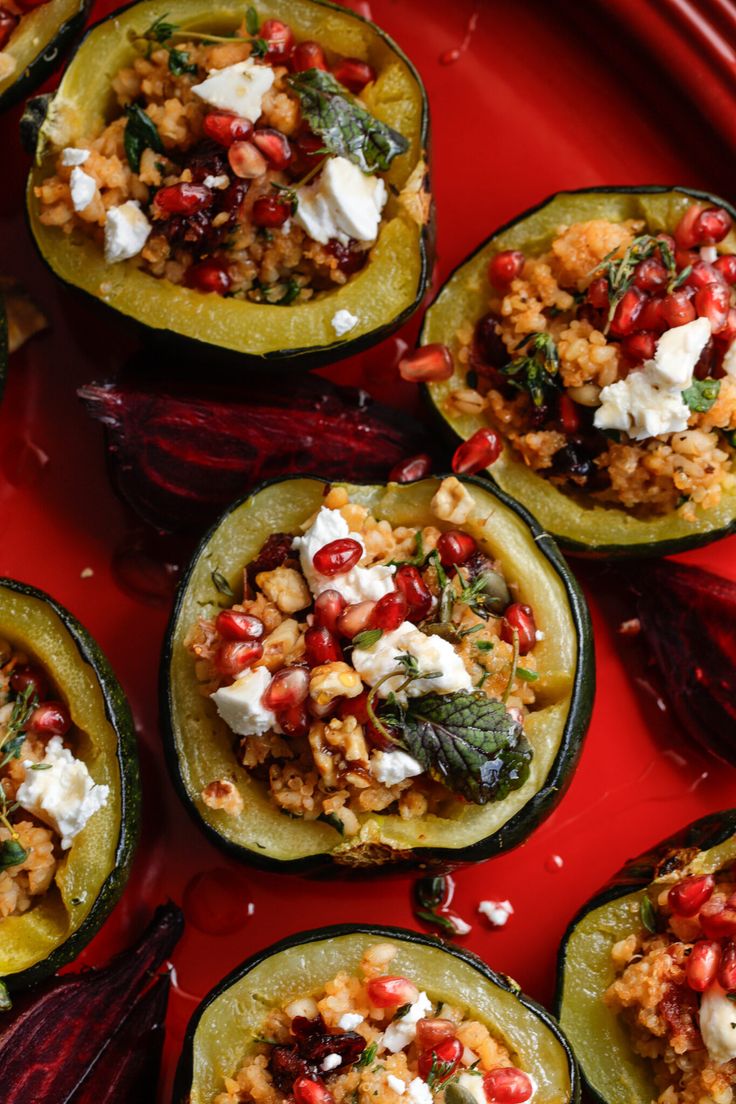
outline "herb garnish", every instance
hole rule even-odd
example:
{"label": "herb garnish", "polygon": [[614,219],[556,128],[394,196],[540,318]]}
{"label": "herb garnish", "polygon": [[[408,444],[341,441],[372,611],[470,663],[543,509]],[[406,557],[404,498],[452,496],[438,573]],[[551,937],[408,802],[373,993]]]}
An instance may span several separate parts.
{"label": "herb garnish", "polygon": [[[192,41],[235,43],[250,43],[252,56],[263,57],[268,53],[268,42],[258,35],[259,27],[259,18],[255,8],[251,6],[247,9],[245,19],[248,37],[228,36],[212,34],[181,28],[176,24],[167,21],[167,13],[158,18],[141,35],[131,34],[133,40],[147,43],[146,56],[150,57],[153,44],[163,46],[169,50],[169,69],[176,75],[197,72],[197,65],[189,63],[189,55],[168,45],[172,38],[183,37]],[[172,64],[172,54],[178,55]]]}
{"label": "herb garnish", "polygon": [[415,537],[415,545],[414,554],[410,558],[402,560],[393,560],[388,562],[388,566],[402,566],[409,565],[419,567],[423,566],[427,557],[424,548],[423,534],[421,530],[417,530]]}
{"label": "herb garnish", "polygon": [[211,576],[213,583],[218,591],[228,597],[232,598],[234,597],[234,593],[227,580],[219,568],[216,568],[211,572]]}
{"label": "herb garnish", "polygon": [[362,1052],[357,1060],[353,1065],[353,1069],[362,1069],[372,1064],[375,1059],[377,1052],[377,1042],[371,1042]]}
{"label": "herb garnish", "polygon": [[524,336],[516,347],[516,351],[524,350],[501,369],[509,379],[509,383],[520,390],[528,392],[535,407],[543,406],[549,390],[557,385],[556,377],[559,366],[559,357],[555,343],[551,335],[545,332],[535,332]]}
{"label": "herb garnish", "polygon": [[159,153],[164,153],[164,148],[158,130],[149,115],[137,104],[126,106],[127,121],[123,138],[124,147],[127,159],[132,171],[138,173],[140,166],[141,155],[147,147]]}
{"label": "herb garnish", "polygon": [[693,412],[704,413],[710,410],[719,396],[721,381],[717,379],[706,378],[702,380],[694,379],[691,385],[682,391],[682,400]]}
{"label": "herb garnish", "polygon": [[329,825],[341,835],[344,835],[345,827],[341,819],[333,813],[324,813],[324,812],[317,817],[317,820],[321,821]]}
{"label": "herb garnish", "polygon": [[608,284],[609,304],[608,321],[606,327],[606,333],[620,301],[632,285],[637,265],[657,252],[668,273],[669,279],[667,291],[671,292],[681,285],[690,273],[690,267],[678,274],[675,258],[666,240],[647,235],[641,235],[633,239],[621,258],[613,259],[617,249],[612,250],[590,274],[591,277],[604,276]]}
{"label": "herb garnish", "polygon": [[[0,769],[13,759],[19,758],[27,727],[31,716],[39,703],[33,684],[29,684],[15,699],[5,734],[0,740]],[[28,856],[29,852],[19,843],[18,834],[8,818],[18,807],[17,803],[10,803],[3,788],[0,784],[0,822],[10,833],[10,838],[0,843],[0,871],[21,864]]]}
{"label": "herb garnish", "polygon": [[354,647],[363,648],[363,649],[371,647],[382,637],[383,633],[381,628],[364,630],[353,637],[351,642]]}
{"label": "herb garnish", "polygon": [[652,900],[645,894],[642,898],[640,904],[640,918],[643,928],[654,935],[657,931],[656,914]]}
{"label": "herb garnish", "polygon": [[394,1020],[398,1020],[404,1018],[408,1013],[412,1007],[412,1003],[408,1002],[400,1006],[397,1010],[394,1015]]}
{"label": "herb garnish", "polygon": [[516,672],[516,677],[526,682],[533,682],[538,680],[539,676],[537,672],[520,667],[517,667]]}

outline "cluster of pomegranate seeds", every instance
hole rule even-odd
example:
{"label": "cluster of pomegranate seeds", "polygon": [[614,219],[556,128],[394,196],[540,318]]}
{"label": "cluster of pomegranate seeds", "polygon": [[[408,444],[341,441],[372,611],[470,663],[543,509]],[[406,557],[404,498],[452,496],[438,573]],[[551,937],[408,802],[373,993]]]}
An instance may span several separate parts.
{"label": "cluster of pomegranate seeds", "polygon": [[330,577],[347,573],[357,564],[363,554],[363,548],[359,542],[351,538],[341,538],[330,542],[318,550],[313,557],[313,565],[316,571],[325,576]]}
{"label": "cluster of pomegranate seeds", "polygon": [[431,343],[423,346],[407,354],[400,360],[398,367],[400,377],[408,382],[436,382],[448,379],[453,375],[454,367],[451,353],[446,345],[438,343]]}
{"label": "cluster of pomegranate seeds", "polygon": [[673,886],[668,892],[667,903],[674,916],[691,920],[697,918],[705,938],[696,941],[686,962],[686,978],[689,988],[695,992],[704,992],[715,982],[728,993],[736,992],[736,892],[729,897],[721,892],[716,892],[716,882],[712,874],[687,877]]}
{"label": "cluster of pomegranate seeds", "polygon": [[0,50],[4,49],[8,42],[19,21],[18,16],[5,9],[0,9]]}
{"label": "cluster of pomegranate seeds", "polygon": [[500,435],[493,429],[489,427],[484,427],[474,432],[468,440],[462,443],[456,450],[452,459],[452,470],[458,475],[471,475],[483,470],[493,464],[499,457],[503,447]]}
{"label": "cluster of pomegranate seeds", "polygon": [[530,606],[519,603],[511,603],[505,610],[501,631],[501,638],[506,642],[512,644],[514,640],[514,634],[518,634],[518,643],[519,653],[522,657],[532,650],[536,643],[536,626],[533,611]]}

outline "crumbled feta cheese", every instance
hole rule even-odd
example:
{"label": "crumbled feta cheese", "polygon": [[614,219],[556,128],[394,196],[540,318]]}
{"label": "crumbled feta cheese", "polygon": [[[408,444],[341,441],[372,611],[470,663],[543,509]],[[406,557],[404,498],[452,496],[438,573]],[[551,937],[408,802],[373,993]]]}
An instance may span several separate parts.
{"label": "crumbled feta cheese", "polygon": [[210,695],[220,716],[234,733],[244,736],[262,735],[276,726],[276,714],[263,705],[261,699],[271,680],[271,675],[265,667],[258,667],[248,671],[231,685],[222,687]]}
{"label": "crumbled feta cheese", "polygon": [[715,983],[702,995],[699,1018],[701,1035],[711,1061],[717,1065],[722,1065],[736,1058],[736,1007],[720,987]]}
{"label": "crumbled feta cheese", "polygon": [[338,1025],[343,1031],[351,1031],[361,1023],[364,1021],[364,1017],[356,1013],[345,1013],[339,1018]]}
{"label": "crumbled feta cheese", "polygon": [[221,110],[233,112],[255,124],[262,112],[262,100],[273,84],[275,77],[273,69],[269,65],[256,64],[251,57],[246,60],[217,70],[210,70],[207,79],[201,83],[192,86],[191,91],[206,103]]}
{"label": "crumbled feta cheese", "polygon": [[402,751],[379,751],[374,752],[369,764],[370,770],[377,781],[389,786],[400,782],[408,778],[417,776],[423,773],[423,767],[414,758]]}
{"label": "crumbled feta cheese", "polygon": [[218,175],[208,175],[204,178],[203,183],[206,187],[219,190],[227,188],[229,186],[230,180],[226,174],[222,174]]}
{"label": "crumbled feta cheese", "polygon": [[392,1053],[397,1053],[405,1049],[414,1039],[416,1035],[416,1025],[419,1020],[425,1017],[427,1013],[432,1011],[433,1005],[425,992],[421,992],[416,1001],[412,1003],[406,1014],[401,1018],[390,1023],[383,1034],[382,1044],[384,1048]]}
{"label": "crumbled feta cheese", "polygon": [[375,565],[371,567],[356,566],[346,573],[330,577],[322,575],[314,568],[313,559],[316,552],[334,540],[348,538],[354,539],[364,548],[363,542],[357,534],[351,532],[340,511],[322,507],[311,526],[302,537],[294,538],[293,547],[299,550],[302,571],[315,598],[326,589],[337,589],[349,605],[368,600],[377,600],[394,589],[393,576],[396,568],[383,565]]}
{"label": "crumbled feta cheese", "polygon": [[684,388],[690,386],[694,370],[704,348],[711,336],[711,325],[707,318],[701,317],[681,326],[671,328],[663,333],[657,343],[653,362],[647,362],[656,381],[673,387]]}
{"label": "crumbled feta cheese", "polygon": [[70,177],[70,190],[73,206],[76,211],[83,211],[88,207],[95,195],[97,187],[95,180],[82,169],[78,167],[73,167]]}
{"label": "crumbled feta cheese", "polygon": [[84,762],[75,758],[70,750],[64,746],[60,736],[53,736],[47,744],[41,770],[33,769],[34,763],[25,759],[26,777],[17,790],[16,799],[20,806],[57,830],[61,837],[61,849],[67,850],[92,816],[107,803],[109,795],[109,786],[95,784]]}
{"label": "crumbled feta cheese", "polygon": [[411,1104],[433,1104],[433,1096],[432,1091],[429,1087],[420,1077],[416,1077],[410,1083],[407,1091]]}
{"label": "crumbled feta cheese", "polygon": [[138,254],[145,244],[153,228],[141,210],[138,201],[130,200],[120,206],[108,208],[104,230],[104,249],[106,262],[111,264],[127,260]]}
{"label": "crumbled feta cheese", "polygon": [[[395,630],[385,633],[369,648],[355,647],[352,654],[352,663],[364,682],[372,686],[399,666],[400,654],[409,654],[417,660],[421,674],[439,673],[437,678],[417,678],[396,697],[404,703],[407,695],[413,697],[431,693],[447,693],[472,689],[472,680],[462,660],[451,643],[438,636],[429,636],[423,633],[411,622],[405,621]],[[378,688],[378,695],[383,698],[395,692],[406,676],[399,674],[394,678],[388,679]]]}
{"label": "crumbled feta cheese", "polygon": [[328,1054],[323,1060],[320,1067],[323,1072],[328,1072],[337,1068],[342,1064],[342,1059],[339,1054],[333,1053],[335,1054]]}
{"label": "crumbled feta cheese", "polygon": [[704,263],[713,264],[718,258],[718,251],[715,245],[705,245],[700,248],[700,258]]}
{"label": "crumbled feta cheese", "polygon": [[457,914],[453,914],[451,921],[458,936],[466,936],[472,929],[472,925],[470,924]]}
{"label": "crumbled feta cheese", "polygon": [[297,189],[297,208],[294,219],[312,239],[323,244],[335,239],[346,246],[351,239],[367,243],[374,242],[378,234],[382,211],[387,199],[385,182],[378,177],[364,174],[354,163],[343,157],[337,156],[329,158],[317,181]]}
{"label": "crumbled feta cheese", "polygon": [[509,900],[500,901],[484,900],[478,904],[478,912],[485,916],[493,927],[498,928],[505,926],[509,919],[515,912]]}
{"label": "crumbled feta cheese", "polygon": [[91,155],[89,150],[72,147],[67,147],[61,151],[61,164],[67,167],[83,165]]}
{"label": "crumbled feta cheese", "polygon": [[736,340],[734,340],[728,348],[723,358],[722,367],[725,373],[730,376],[736,377]]}
{"label": "crumbled feta cheese", "polygon": [[388,1074],[387,1079],[388,1086],[399,1095],[403,1095],[406,1090],[406,1082],[400,1078],[392,1074]]}
{"label": "crumbled feta cheese", "polygon": [[331,322],[333,329],[338,337],[342,336],[347,333],[357,325],[359,318],[346,309],[339,309],[333,316]]}

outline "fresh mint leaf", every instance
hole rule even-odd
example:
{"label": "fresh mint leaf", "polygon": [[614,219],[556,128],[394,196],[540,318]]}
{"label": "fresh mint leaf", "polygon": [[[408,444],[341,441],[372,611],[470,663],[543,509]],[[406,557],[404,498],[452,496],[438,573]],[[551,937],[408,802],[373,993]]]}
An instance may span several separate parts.
{"label": "fresh mint leaf", "polygon": [[258,35],[260,24],[257,11],[254,6],[249,6],[246,12],[245,19],[247,33],[252,36]]}
{"label": "fresh mint leaf", "polygon": [[197,73],[197,65],[190,62],[189,55],[186,51],[183,51],[172,47],[169,51],[168,66],[173,75],[178,76]]}
{"label": "fresh mint leaf", "polygon": [[694,379],[690,387],[683,390],[682,397],[686,405],[694,412],[704,413],[710,410],[719,396],[721,380],[707,378],[702,380]]}
{"label": "fresh mint leaf", "polygon": [[387,170],[395,157],[409,150],[409,142],[405,137],[367,112],[328,72],[312,68],[288,78],[288,82],[300,99],[302,113],[311,130],[322,138],[325,146],[330,152],[348,158],[367,174]]}
{"label": "fresh mint leaf", "polygon": [[140,166],[140,161],[142,154],[147,147],[161,153],[165,151],[155,124],[145,111],[139,106],[134,104],[125,108],[128,119],[123,136],[125,153],[129,164],[132,171],[138,173]]}

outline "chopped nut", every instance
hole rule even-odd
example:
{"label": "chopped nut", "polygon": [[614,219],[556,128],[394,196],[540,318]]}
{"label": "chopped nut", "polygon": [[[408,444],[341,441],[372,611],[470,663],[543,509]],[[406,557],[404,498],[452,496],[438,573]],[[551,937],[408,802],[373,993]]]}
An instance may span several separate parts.
{"label": "chopped nut", "polygon": [[344,718],[335,717],[330,720],[325,728],[324,737],[329,745],[340,750],[347,761],[361,761],[365,763],[368,761],[368,751],[363,732],[363,728],[354,716],[349,716]]}
{"label": "chopped nut", "polygon": [[311,726],[308,739],[311,747],[315,765],[325,785],[329,789],[335,788],[337,784],[337,763],[338,757],[336,753],[326,746],[324,739],[325,724],[318,720]]}
{"label": "chopped nut", "polygon": [[301,636],[299,623],[292,619],[286,619],[265,638],[263,656],[257,665],[265,666],[271,671],[275,671],[286,664],[287,658],[294,659],[300,643],[303,650],[303,637]]}
{"label": "chopped nut", "polygon": [[320,706],[324,706],[331,702],[338,697],[356,698],[363,690],[361,678],[356,671],[343,661],[335,661],[313,668],[311,672],[309,689],[310,697]]}
{"label": "chopped nut", "polygon": [[475,508],[474,498],[458,479],[453,476],[444,479],[434,496],[431,503],[431,507],[436,516],[442,520],[459,525],[465,523]]}
{"label": "chopped nut", "polygon": [[209,808],[226,812],[229,816],[239,816],[243,810],[243,798],[232,781],[221,779],[209,783],[202,792],[202,799]]}
{"label": "chopped nut", "polygon": [[271,571],[259,573],[256,577],[256,583],[265,594],[267,598],[277,606],[282,612],[293,613],[303,609],[311,604],[311,595],[305,580],[301,574],[293,568],[281,566]]}

